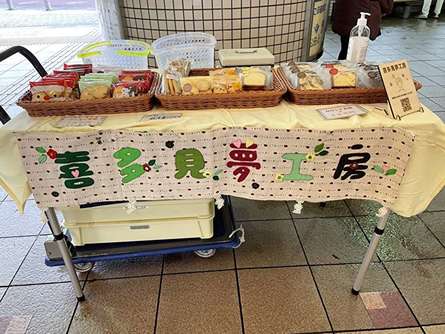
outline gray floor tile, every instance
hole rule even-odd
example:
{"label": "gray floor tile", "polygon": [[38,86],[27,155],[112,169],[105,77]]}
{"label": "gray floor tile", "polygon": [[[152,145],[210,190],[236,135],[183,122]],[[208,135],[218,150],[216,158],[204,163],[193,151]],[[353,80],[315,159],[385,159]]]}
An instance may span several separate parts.
{"label": "gray floor tile", "polygon": [[231,197],[232,203],[234,218],[237,221],[259,220],[282,219],[290,219],[291,217],[287,206],[285,202],[271,201],[255,201],[233,197]]}
{"label": "gray floor tile", "polygon": [[424,96],[429,97],[427,98],[432,98],[445,97],[445,87],[437,86],[424,86],[420,91],[420,93]]}
{"label": "gray floor tile", "polygon": [[183,253],[167,255],[164,258],[164,273],[168,274],[169,273],[194,272],[218,270],[234,269],[234,256],[232,250],[219,249],[213,257],[209,258],[201,258],[193,253]]}
{"label": "gray floor tile", "polygon": [[445,244],[445,212],[426,212],[422,214],[421,213],[420,217],[423,222],[427,225],[434,234],[441,242],[444,246]]}
{"label": "gray floor tile", "polygon": [[246,238],[246,243],[235,251],[237,264],[237,268],[296,265],[303,265],[307,264],[293,224],[291,220],[278,220],[274,221],[253,221],[241,223],[245,227]]}
{"label": "gray floor tile", "polygon": [[21,236],[38,235],[43,226],[41,222],[41,216],[40,211],[35,205],[34,201],[27,201],[24,214],[23,215],[19,213],[14,202],[10,201],[5,201],[0,204],[0,237],[13,236]]}
{"label": "gray floor tile", "polygon": [[[441,75],[443,76],[437,76],[431,77],[431,79],[430,80],[440,85],[445,86],[445,75]],[[443,61],[444,62],[445,64],[445,61]]]}
{"label": "gray floor tile", "polygon": [[435,112],[435,114],[443,121],[441,122],[445,122],[445,111],[443,112]]}
{"label": "gray floor tile", "polygon": [[[313,267],[314,276],[334,329],[335,330],[341,330],[374,329],[375,327],[360,297],[352,294],[351,289],[354,280],[360,265],[333,265],[331,266],[321,266]],[[371,264],[366,276],[361,292],[376,292],[397,291],[388,274],[380,264]],[[402,327],[395,321],[393,327]]]}
{"label": "gray floor tile", "polygon": [[[445,248],[438,242],[434,236],[417,217],[405,218],[399,216],[395,214],[391,214],[386,225],[385,232],[380,241],[378,254],[382,260],[403,260],[441,257],[445,256]],[[374,216],[369,217],[359,217],[358,220],[370,239],[374,230],[378,218]]]}
{"label": "gray floor tile", "polygon": [[378,330],[363,331],[355,332],[346,332],[349,334],[421,334],[423,333],[421,329],[419,328],[403,328],[402,329],[398,329]]}
{"label": "gray floor tile", "polygon": [[354,216],[362,216],[375,215],[382,206],[380,203],[368,200],[346,200],[346,201]]}
{"label": "gray floor tile", "polygon": [[31,247],[36,237],[18,237],[16,238],[0,238],[0,282],[0,286],[5,286],[9,285],[11,281]]}
{"label": "gray floor tile", "polygon": [[410,69],[416,73],[420,74],[420,75],[428,77],[433,76],[437,76],[444,75],[445,73],[445,72],[438,68],[434,66],[428,64],[422,61],[411,61],[410,64]]}
{"label": "gray floor tile", "polygon": [[26,334],[55,334],[66,333],[77,302],[70,283],[61,283],[59,284],[51,284],[26,286],[10,287],[4,297],[0,304],[0,315],[29,316],[32,317]]}
{"label": "gray floor tile", "polygon": [[445,110],[445,97],[439,97],[437,98],[431,98],[432,101],[440,106],[442,111]]}
{"label": "gray floor tile", "polygon": [[445,323],[445,290],[443,287],[445,280],[445,259],[437,259],[428,261],[415,261],[395,262],[387,263],[386,265],[400,290],[412,309],[421,324]]}
{"label": "gray floor tile", "polygon": [[[439,77],[434,77],[434,81],[428,78],[421,76],[413,76],[413,79],[420,82],[421,83],[423,87],[439,87],[440,85],[440,83],[436,82],[438,81],[435,79]],[[422,92],[423,88],[422,89],[418,92]]]}
{"label": "gray floor tile", "polygon": [[0,189],[0,202],[1,202],[7,197],[7,193],[1,188]]}
{"label": "gray floor tile", "polygon": [[234,271],[225,271],[223,272],[215,272],[171,275],[167,275],[163,277],[158,315],[157,327],[156,334],[162,334],[184,333],[203,334],[213,333],[218,334],[240,334],[242,331],[235,273]]}
{"label": "gray floor tile", "polygon": [[426,334],[441,334],[445,333],[445,325],[434,325],[430,326],[424,326],[423,329],[424,329]]}
{"label": "gray floor tile", "polygon": [[443,68],[445,67],[445,60],[436,60],[432,61],[426,61],[427,64],[431,65],[436,67]]}
{"label": "gray floor tile", "polygon": [[162,268],[162,257],[143,257],[141,258],[137,258],[125,260],[107,261],[96,263],[88,276],[88,280],[100,279],[119,278],[152,275],[160,275]]}
{"label": "gray floor tile", "polygon": [[[44,237],[38,237],[14,278],[12,285],[47,283],[68,282],[69,278],[64,266],[56,267],[49,267],[45,265],[44,260],[46,255],[43,242],[48,238]],[[82,278],[84,275],[80,275]]]}
{"label": "gray floor tile", "polygon": [[88,282],[85,288],[85,293],[86,301],[79,304],[70,327],[69,333],[87,334],[106,333],[112,334],[133,333],[152,333],[155,325],[155,318],[159,287],[160,277],[145,277],[143,278],[103,280],[103,281]]}
{"label": "gray floor tile", "polygon": [[358,263],[360,263],[368,247],[368,243],[363,233],[354,218],[344,217],[346,218],[329,218],[303,219],[295,220],[294,222],[310,264]]}
{"label": "gray floor tile", "polygon": [[426,106],[428,109],[434,112],[437,111],[445,110],[445,107],[443,107],[438,104],[434,102],[430,99],[425,97],[420,96],[420,100],[422,104]]}
{"label": "gray floor tile", "polygon": [[344,201],[334,201],[326,202],[324,207],[320,203],[316,203],[304,202],[303,207],[301,214],[295,214],[293,213],[295,202],[289,201],[287,204],[292,214],[293,218],[309,218],[332,217],[336,217],[351,216],[350,212]]}
{"label": "gray floor tile", "polygon": [[427,209],[427,211],[445,211],[445,190],[440,191],[438,194],[433,200],[430,204]]}
{"label": "gray floor tile", "polygon": [[259,333],[266,334],[289,333],[318,332],[331,330],[310,272],[306,266],[297,268],[286,268],[239,270],[239,281],[244,324],[246,334],[254,334]]}

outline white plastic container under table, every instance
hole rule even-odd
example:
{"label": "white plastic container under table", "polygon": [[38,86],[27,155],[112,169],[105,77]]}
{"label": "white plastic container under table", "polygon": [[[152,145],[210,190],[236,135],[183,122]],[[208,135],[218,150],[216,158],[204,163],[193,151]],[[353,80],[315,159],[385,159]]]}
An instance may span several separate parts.
{"label": "white plastic container under table", "polygon": [[185,33],[180,33],[164,36],[154,41],[151,46],[156,59],[157,66],[162,70],[166,68],[169,62],[169,61],[182,58],[191,61],[191,68],[214,68],[214,52],[216,44],[217,43],[215,37],[209,34],[198,32],[187,32]]}
{"label": "white plastic container under table", "polygon": [[213,220],[215,212],[213,199],[200,199],[198,200],[170,200],[137,202],[134,212],[128,213],[128,203],[116,204],[87,208],[66,208],[61,210],[64,217],[64,227],[68,229],[72,238],[72,242],[76,247],[88,244],[141,241],[158,240],[195,238],[208,239],[213,237]]}

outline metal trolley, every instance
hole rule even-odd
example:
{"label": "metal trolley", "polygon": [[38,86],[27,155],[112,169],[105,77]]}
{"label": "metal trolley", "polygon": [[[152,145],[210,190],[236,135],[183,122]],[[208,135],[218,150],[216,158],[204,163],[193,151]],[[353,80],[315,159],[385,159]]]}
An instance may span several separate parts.
{"label": "metal trolley", "polygon": [[[92,269],[96,261],[109,261],[186,252],[192,252],[203,258],[209,258],[213,256],[217,249],[227,249],[238,248],[244,241],[244,231],[242,226],[236,228],[234,224],[230,198],[224,197],[225,205],[217,211],[213,221],[214,235],[209,239],[182,239],[140,242],[133,242],[98,244],[91,244],[83,246],[75,246],[71,243],[69,234],[62,229],[54,208],[50,208],[45,211],[46,218],[54,240],[45,241],[46,256],[45,263],[49,266],[65,266],[72,282],[77,299],[82,302],[85,298],[76,272],[85,272]],[[0,62],[17,53],[22,54],[35,68],[42,78],[48,74],[36,57],[26,48],[19,46],[15,46],[0,53]],[[0,120],[4,125],[11,119],[5,110],[0,105]],[[96,203],[88,206],[102,206],[106,211],[106,205],[116,203]]]}

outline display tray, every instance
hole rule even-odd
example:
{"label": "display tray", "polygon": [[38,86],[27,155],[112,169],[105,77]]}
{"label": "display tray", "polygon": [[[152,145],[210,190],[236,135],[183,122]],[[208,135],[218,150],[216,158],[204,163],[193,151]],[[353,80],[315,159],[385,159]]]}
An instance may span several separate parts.
{"label": "display tray", "polygon": [[[285,95],[286,99],[295,104],[302,105],[318,105],[341,104],[359,104],[382,103],[387,103],[387,95],[384,88],[339,88],[324,90],[302,90],[293,88],[290,82],[281,68],[277,68],[276,71],[287,88],[287,94]],[[416,90],[418,90],[422,87],[421,83],[414,81]]]}
{"label": "display tray", "polygon": [[30,90],[21,97],[17,103],[21,107],[25,109],[30,116],[35,117],[57,116],[76,115],[118,114],[125,113],[145,112],[153,109],[154,96],[160,84],[160,79],[159,74],[155,73],[152,85],[149,92],[141,96],[122,98],[111,98],[92,100],[82,100],[78,99],[70,101],[40,102],[32,102]]}
{"label": "display tray", "polygon": [[[160,101],[161,106],[167,109],[174,110],[185,110],[231,108],[257,108],[272,107],[278,105],[281,101],[283,96],[286,92],[286,88],[282,80],[278,75],[273,69],[273,89],[269,90],[254,90],[242,91],[238,93],[216,94],[186,95],[171,95],[161,94],[160,87],[155,97]],[[190,74],[191,76],[202,75],[208,75],[209,69],[193,69]]]}

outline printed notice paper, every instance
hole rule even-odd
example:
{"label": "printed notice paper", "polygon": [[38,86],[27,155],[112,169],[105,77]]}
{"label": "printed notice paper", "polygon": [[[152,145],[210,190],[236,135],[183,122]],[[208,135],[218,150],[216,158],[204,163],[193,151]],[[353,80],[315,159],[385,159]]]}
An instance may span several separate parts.
{"label": "printed notice paper", "polygon": [[317,109],[317,110],[324,118],[329,120],[334,119],[347,118],[356,115],[360,115],[368,113],[365,109],[357,105],[345,105],[343,106],[338,106],[334,107],[324,108]]}

